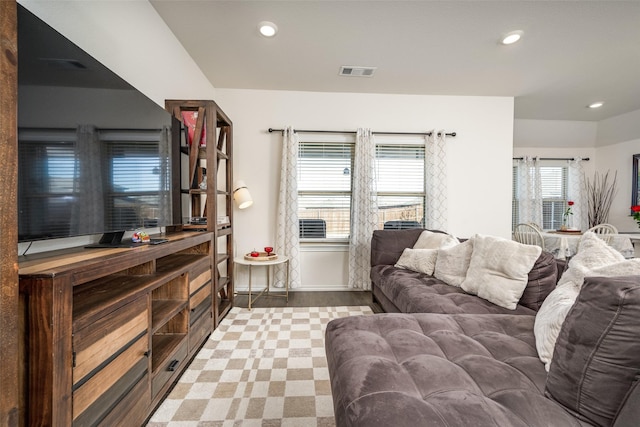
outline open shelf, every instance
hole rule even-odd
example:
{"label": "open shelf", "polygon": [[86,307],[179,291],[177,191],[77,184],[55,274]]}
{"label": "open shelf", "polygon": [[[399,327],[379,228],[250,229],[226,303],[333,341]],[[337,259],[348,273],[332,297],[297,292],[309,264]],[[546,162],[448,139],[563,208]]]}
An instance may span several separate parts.
{"label": "open shelf", "polygon": [[156,374],[158,372],[158,368],[163,365],[163,362],[167,361],[169,357],[173,354],[180,344],[184,342],[187,336],[186,332],[181,334],[154,334],[152,338],[152,374]]}
{"label": "open shelf", "polygon": [[[216,268],[224,262],[229,273],[233,271],[233,243],[233,124],[229,118],[213,100],[165,100],[165,107],[173,116],[172,142],[177,160],[174,165],[181,170],[180,179],[174,182],[173,193],[179,197],[179,201],[174,201],[174,206],[179,206],[180,215],[173,220],[182,222],[182,218],[201,217],[207,218],[204,224],[185,224],[182,229],[196,231],[205,230],[214,232],[214,240],[211,268]],[[212,275],[213,289],[212,305],[215,328],[228,310],[219,310],[221,297],[229,300],[224,304],[233,306],[233,279],[218,279],[217,275]],[[230,220],[224,224],[217,224],[218,217],[226,217]],[[206,177],[206,190],[200,189],[200,183]]]}

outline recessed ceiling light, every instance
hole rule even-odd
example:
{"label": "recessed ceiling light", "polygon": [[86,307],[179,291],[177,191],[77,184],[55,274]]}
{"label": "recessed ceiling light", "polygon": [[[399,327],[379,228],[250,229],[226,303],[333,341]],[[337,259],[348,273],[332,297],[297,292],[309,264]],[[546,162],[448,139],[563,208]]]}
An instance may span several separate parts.
{"label": "recessed ceiling light", "polygon": [[588,108],[594,109],[602,107],[604,104],[604,102],[595,102],[588,105]]}
{"label": "recessed ceiling light", "polygon": [[505,45],[509,45],[515,43],[520,40],[523,34],[523,31],[517,30],[518,31],[513,31],[508,33],[503,36],[500,42]]}
{"label": "recessed ceiling light", "polygon": [[266,37],[271,37],[275,36],[278,30],[277,26],[273,23],[268,21],[263,21],[259,23],[258,27],[261,34]]}

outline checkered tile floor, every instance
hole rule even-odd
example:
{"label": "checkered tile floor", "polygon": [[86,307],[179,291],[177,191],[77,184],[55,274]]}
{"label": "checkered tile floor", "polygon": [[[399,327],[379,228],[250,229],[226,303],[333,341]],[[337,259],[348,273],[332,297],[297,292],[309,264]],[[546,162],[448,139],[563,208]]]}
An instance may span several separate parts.
{"label": "checkered tile floor", "polygon": [[324,346],[325,326],[331,319],[373,313],[369,307],[343,307],[302,307],[254,308],[251,312],[244,308],[233,308],[202,348],[173,390],[150,419],[148,427],[300,426],[334,426],[333,407]]}

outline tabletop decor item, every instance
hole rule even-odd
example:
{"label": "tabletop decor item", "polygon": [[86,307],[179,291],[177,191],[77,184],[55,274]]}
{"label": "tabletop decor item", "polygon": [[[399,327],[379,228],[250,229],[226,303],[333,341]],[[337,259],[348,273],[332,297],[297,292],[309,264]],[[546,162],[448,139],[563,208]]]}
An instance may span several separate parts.
{"label": "tabletop decor item", "polygon": [[585,179],[585,184],[587,204],[588,224],[589,228],[599,224],[607,223],[612,202],[617,192],[617,170],[611,178],[609,170],[601,176],[597,171],[594,174],[593,180]]}
{"label": "tabletop decor item", "polygon": [[640,228],[640,205],[633,205],[635,206],[631,206],[632,214],[632,216],[637,223]]}
{"label": "tabletop decor item", "polygon": [[560,230],[564,231],[573,229],[572,228],[572,215],[573,217],[572,207],[574,204],[574,202],[570,200],[566,202],[568,206],[567,208],[563,214],[562,224]]}
{"label": "tabletop decor item", "polygon": [[252,261],[270,261],[278,259],[278,255],[272,252],[268,252],[256,251],[255,250],[244,255],[244,259]]}

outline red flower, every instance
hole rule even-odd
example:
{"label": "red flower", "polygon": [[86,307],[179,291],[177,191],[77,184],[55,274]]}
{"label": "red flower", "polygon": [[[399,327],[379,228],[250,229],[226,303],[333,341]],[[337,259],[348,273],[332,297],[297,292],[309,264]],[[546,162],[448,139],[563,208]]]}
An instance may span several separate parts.
{"label": "red flower", "polygon": [[631,206],[631,210],[634,212],[640,212],[640,205],[633,205],[635,206]]}
{"label": "red flower", "polygon": [[[570,206],[573,206],[574,204],[574,202],[573,201],[569,201],[566,203]],[[640,206],[639,207],[640,209]]]}

